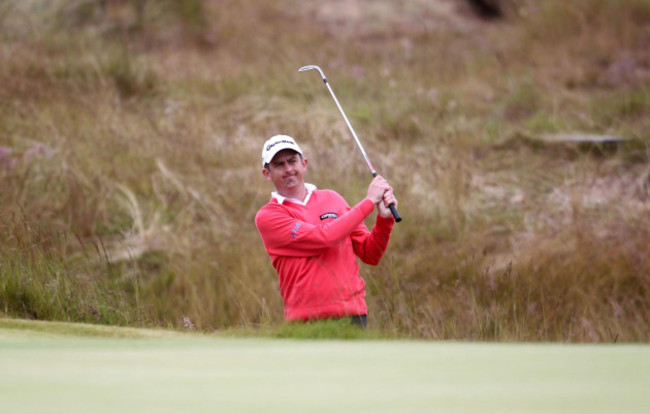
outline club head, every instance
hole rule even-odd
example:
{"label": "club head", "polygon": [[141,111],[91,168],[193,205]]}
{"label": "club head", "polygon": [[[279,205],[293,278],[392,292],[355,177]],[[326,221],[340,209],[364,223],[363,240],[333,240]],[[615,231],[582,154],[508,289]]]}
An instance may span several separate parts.
{"label": "club head", "polygon": [[326,81],[326,78],[322,70],[318,66],[314,65],[310,65],[306,66],[303,66],[297,71],[302,72],[310,70],[317,70],[320,74],[323,80]]}

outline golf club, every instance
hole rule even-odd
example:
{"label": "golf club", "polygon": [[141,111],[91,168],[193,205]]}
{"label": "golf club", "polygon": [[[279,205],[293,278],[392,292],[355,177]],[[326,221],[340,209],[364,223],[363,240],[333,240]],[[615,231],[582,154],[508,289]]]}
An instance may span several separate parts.
{"label": "golf club", "polygon": [[[360,141],[334,93],[328,82],[324,73],[319,66],[311,65],[300,67],[299,72],[315,69],[320,73],[323,81],[327,87],[337,106],[345,121],[357,144],[362,153],[364,158],[374,177],[378,175]],[[400,222],[402,220],[393,202],[389,206],[389,207],[394,217],[396,222]]]}

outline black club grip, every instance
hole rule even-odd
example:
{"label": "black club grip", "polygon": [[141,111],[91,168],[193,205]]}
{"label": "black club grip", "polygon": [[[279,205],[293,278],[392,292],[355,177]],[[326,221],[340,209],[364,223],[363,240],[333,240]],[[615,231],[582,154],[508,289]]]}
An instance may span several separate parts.
{"label": "black club grip", "polygon": [[402,219],[398,212],[394,203],[390,203],[389,207],[396,222],[400,222]]}

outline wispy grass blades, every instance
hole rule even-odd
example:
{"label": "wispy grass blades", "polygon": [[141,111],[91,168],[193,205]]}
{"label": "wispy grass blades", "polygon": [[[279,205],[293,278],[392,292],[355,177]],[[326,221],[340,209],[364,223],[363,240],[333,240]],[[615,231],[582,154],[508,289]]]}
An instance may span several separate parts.
{"label": "wispy grass blades", "polygon": [[3,233],[0,251],[0,302],[3,313],[24,318],[87,322],[103,324],[128,325],[140,325],[144,322],[136,317],[138,310],[137,303],[122,288],[116,289],[115,281],[106,266],[108,262],[100,263],[84,259],[73,259],[68,251],[72,242],[68,237],[68,233],[49,230],[29,221],[24,217],[3,215]]}

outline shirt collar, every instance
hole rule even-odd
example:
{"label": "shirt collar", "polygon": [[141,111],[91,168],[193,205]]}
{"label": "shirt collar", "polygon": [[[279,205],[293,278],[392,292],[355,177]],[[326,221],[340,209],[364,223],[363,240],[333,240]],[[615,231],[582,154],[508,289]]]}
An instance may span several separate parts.
{"label": "shirt collar", "polygon": [[279,204],[283,204],[285,200],[302,205],[306,205],[309,200],[311,196],[313,191],[316,190],[316,186],[309,183],[304,184],[307,194],[304,201],[298,200],[299,199],[285,197],[280,195],[276,192],[271,192],[271,197],[276,199]]}

